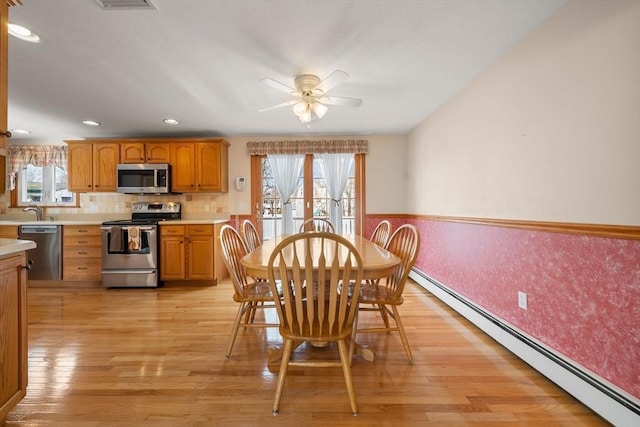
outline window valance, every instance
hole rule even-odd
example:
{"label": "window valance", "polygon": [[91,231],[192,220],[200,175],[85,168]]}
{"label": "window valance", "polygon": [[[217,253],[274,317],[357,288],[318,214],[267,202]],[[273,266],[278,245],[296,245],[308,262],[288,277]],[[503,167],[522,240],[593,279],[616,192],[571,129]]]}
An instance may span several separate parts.
{"label": "window valance", "polygon": [[40,167],[50,165],[54,165],[66,170],[67,168],[67,146],[43,145],[21,146],[10,145],[8,148],[8,172],[14,175],[29,164]]}
{"label": "window valance", "polygon": [[248,151],[250,155],[283,154],[301,154],[340,153],[367,154],[368,150],[368,140],[278,140],[276,141],[251,141],[247,142]]}

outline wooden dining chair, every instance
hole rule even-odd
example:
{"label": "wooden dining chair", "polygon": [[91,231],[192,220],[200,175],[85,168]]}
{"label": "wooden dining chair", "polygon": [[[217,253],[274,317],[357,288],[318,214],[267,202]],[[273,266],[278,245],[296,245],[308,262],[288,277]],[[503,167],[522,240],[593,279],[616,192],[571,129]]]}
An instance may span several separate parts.
{"label": "wooden dining chair", "polygon": [[[409,275],[417,257],[420,243],[420,236],[416,227],[408,223],[399,227],[390,237],[385,248],[398,257],[401,261],[394,273],[387,277],[377,281],[369,281],[363,284],[359,292],[360,311],[376,311],[380,313],[385,326],[375,327],[356,328],[356,334],[365,333],[390,332],[395,331],[399,332],[405,352],[411,364],[413,363],[413,357],[398,309],[403,302],[403,291]],[[394,319],[394,325],[390,325],[389,318]]]}
{"label": "wooden dining chair", "polygon": [[371,235],[369,240],[379,246],[384,248],[388,240],[391,233],[392,227],[391,223],[387,220],[382,220],[376,227]]}
{"label": "wooden dining chair", "polygon": [[[277,415],[288,368],[292,366],[329,367],[341,366],[342,368],[353,415],[357,415],[357,407],[351,374],[349,344],[353,335],[354,321],[358,311],[357,291],[361,285],[363,273],[362,258],[351,242],[336,234],[324,232],[308,232],[287,237],[276,246],[269,259],[267,270],[272,293],[277,292],[276,283],[281,283],[282,298],[276,301],[276,307],[280,323],[279,331],[284,341],[284,348],[277,382],[273,413]],[[304,359],[292,356],[295,341],[331,343],[337,342],[340,360],[328,360]],[[350,297],[348,292],[342,292],[343,283],[352,283],[357,298]]]}
{"label": "wooden dining chair", "polygon": [[256,248],[261,245],[261,239],[255,227],[251,221],[247,219],[245,219],[242,224],[241,230],[244,241],[249,252],[253,251]]}
{"label": "wooden dining chair", "polygon": [[322,218],[311,218],[304,221],[299,228],[299,232],[310,231],[319,231],[324,232],[335,233],[335,229],[329,220]]}
{"label": "wooden dining chair", "polygon": [[268,323],[265,318],[263,323],[255,322],[255,314],[258,309],[262,310],[275,307],[273,294],[270,285],[265,281],[257,281],[247,275],[241,263],[241,258],[248,253],[245,243],[238,232],[231,226],[227,224],[220,229],[220,241],[224,263],[228,271],[234,287],[233,299],[240,304],[236,316],[232,329],[226,357],[230,357],[240,326],[247,327],[277,327],[280,323]]}

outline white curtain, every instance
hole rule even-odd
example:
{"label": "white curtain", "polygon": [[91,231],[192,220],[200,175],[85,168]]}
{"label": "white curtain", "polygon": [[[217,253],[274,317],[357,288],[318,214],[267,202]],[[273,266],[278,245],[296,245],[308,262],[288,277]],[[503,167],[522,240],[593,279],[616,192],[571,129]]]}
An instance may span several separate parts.
{"label": "white curtain", "polygon": [[351,152],[341,154],[316,154],[315,156],[319,161],[319,165],[323,174],[329,196],[331,199],[329,209],[329,220],[334,227],[336,233],[341,234],[343,229],[342,212],[342,196],[349,177],[349,173],[354,163],[354,156]]}
{"label": "white curtain", "polygon": [[295,193],[300,183],[300,179],[305,157],[304,155],[268,155],[267,157],[275,182],[277,188],[283,203],[282,214],[282,234],[294,234],[294,228],[292,206],[290,199]]}

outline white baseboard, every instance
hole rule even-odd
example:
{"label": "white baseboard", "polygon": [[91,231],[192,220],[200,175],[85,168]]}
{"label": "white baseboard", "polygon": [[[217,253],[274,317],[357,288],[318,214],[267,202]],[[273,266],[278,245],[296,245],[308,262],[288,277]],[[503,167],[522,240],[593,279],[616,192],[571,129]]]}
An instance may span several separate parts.
{"label": "white baseboard", "polygon": [[511,325],[485,311],[446,286],[414,268],[410,275],[412,279],[513,353],[615,426],[624,427],[640,427],[640,402],[629,394],[584,369]]}

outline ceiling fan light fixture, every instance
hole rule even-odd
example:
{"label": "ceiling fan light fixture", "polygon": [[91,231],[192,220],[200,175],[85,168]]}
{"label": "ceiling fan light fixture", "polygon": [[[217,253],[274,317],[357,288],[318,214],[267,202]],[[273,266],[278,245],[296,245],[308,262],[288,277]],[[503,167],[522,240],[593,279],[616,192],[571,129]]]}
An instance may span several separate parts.
{"label": "ceiling fan light fixture", "polygon": [[301,101],[293,105],[293,112],[299,117],[300,117],[309,109],[308,105],[305,101]]}
{"label": "ceiling fan light fixture", "polygon": [[278,108],[288,106],[292,106],[293,112],[303,124],[308,123],[316,119],[320,119],[325,116],[329,109],[328,105],[339,105],[357,107],[362,103],[362,99],[328,96],[324,95],[328,92],[332,90],[339,84],[349,78],[348,74],[337,69],[322,81],[317,75],[307,74],[298,75],[294,80],[295,88],[268,78],[261,79],[262,82],[274,88],[285,92],[294,97],[294,99],[259,109],[258,111],[268,111]]}
{"label": "ceiling fan light fixture", "polygon": [[324,117],[324,116],[328,110],[328,107],[318,102],[314,102],[312,106],[314,112],[320,119]]}
{"label": "ceiling fan light fixture", "polygon": [[309,102],[305,101],[297,102],[293,107],[293,111],[296,116],[300,119],[301,123],[309,123],[312,119],[312,106]]}
{"label": "ceiling fan light fixture", "polygon": [[309,108],[300,116],[300,121],[303,123],[308,123],[312,120],[311,109]]}

